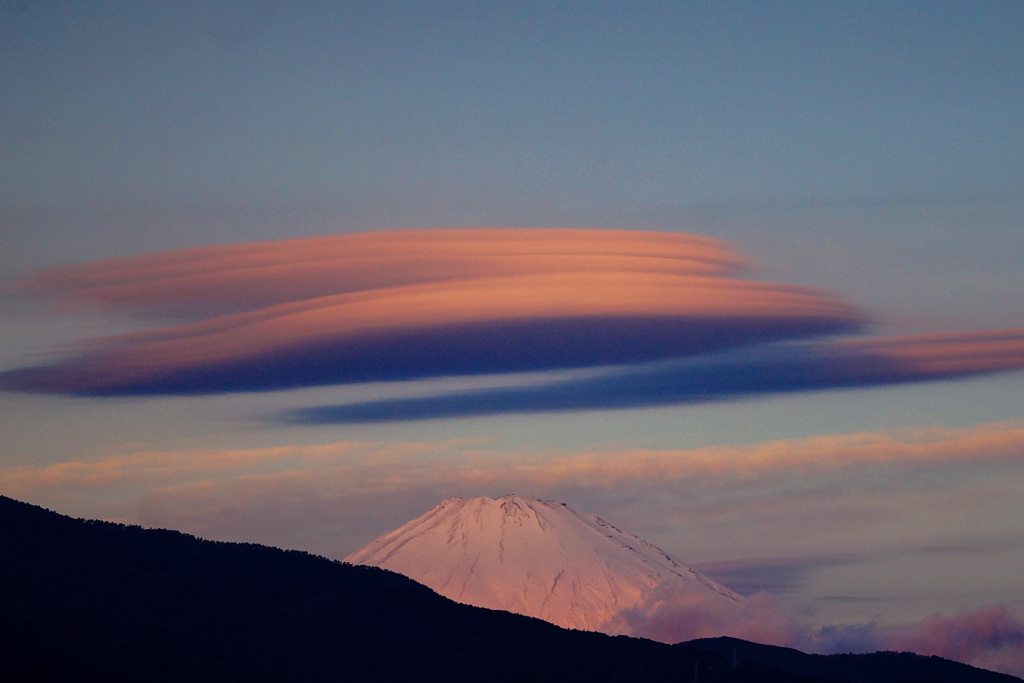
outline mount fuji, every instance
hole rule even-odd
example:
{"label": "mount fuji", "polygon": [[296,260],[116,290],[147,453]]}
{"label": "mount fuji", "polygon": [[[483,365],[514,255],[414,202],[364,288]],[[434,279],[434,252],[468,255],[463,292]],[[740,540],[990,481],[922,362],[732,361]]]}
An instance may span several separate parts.
{"label": "mount fuji", "polygon": [[733,611],[743,602],[740,596],[677,561],[662,550],[597,518],[577,512],[564,503],[509,495],[499,498],[452,498],[346,557],[345,562],[381,567],[402,574],[457,602],[536,617],[564,627],[615,634],[632,634],[632,623],[654,613],[667,599],[697,602],[713,610]]}

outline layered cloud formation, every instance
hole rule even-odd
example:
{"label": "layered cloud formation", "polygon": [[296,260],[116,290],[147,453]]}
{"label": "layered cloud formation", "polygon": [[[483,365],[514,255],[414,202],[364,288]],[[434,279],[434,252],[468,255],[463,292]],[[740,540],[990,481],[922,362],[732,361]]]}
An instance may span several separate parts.
{"label": "layered cloud formation", "polygon": [[979,333],[921,336],[836,343],[765,344],[737,352],[709,353],[699,358],[636,365],[586,378],[574,378],[535,386],[510,387],[304,409],[290,413],[284,418],[292,422],[323,423],[356,423],[513,413],[624,408],[701,402],[747,395],[890,384],[950,378],[1024,367],[1024,330],[1004,330]]}
{"label": "layered cloud formation", "polygon": [[264,309],[279,304],[303,301],[314,302],[321,297],[354,292],[371,292],[397,286],[550,273],[660,273],[672,275],[722,276],[744,266],[744,262],[719,240],[691,235],[626,231],[563,229],[426,229],[362,233],[198,248],[102,261],[38,272],[21,279],[18,288],[53,296],[71,304],[163,310],[188,317],[208,317],[211,312],[230,313]]}
{"label": "layered cloud formation", "polygon": [[510,412],[620,407],[690,402],[745,394],[924,380],[1024,367],[1024,330],[949,336],[823,343],[816,339],[859,330],[864,314],[830,294],[808,288],[736,279],[742,260],[720,241],[692,235],[625,231],[545,229],[441,229],[380,232],[200,248],[97,262],[31,274],[14,285],[19,292],[53,298],[63,307],[90,306],[174,320],[165,327],[89,341],[80,355],[48,365],[3,372],[0,386],[21,390],[88,395],[188,394],[267,390],[357,382],[617,365],[614,373],[533,387],[314,409],[289,416],[292,420],[315,422],[375,421]]}
{"label": "layered cloud formation", "polygon": [[688,235],[588,230],[465,229],[382,232],[197,249],[101,262],[34,274],[16,284],[21,291],[55,297],[65,305],[92,305],[187,319],[181,324],[94,341],[90,352],[62,363],[5,374],[4,384],[18,389],[79,394],[214,393],[419,377],[502,372],[640,362],[853,329],[861,319],[856,310],[826,294],[806,288],[742,281],[727,276],[742,263],[722,242]]}

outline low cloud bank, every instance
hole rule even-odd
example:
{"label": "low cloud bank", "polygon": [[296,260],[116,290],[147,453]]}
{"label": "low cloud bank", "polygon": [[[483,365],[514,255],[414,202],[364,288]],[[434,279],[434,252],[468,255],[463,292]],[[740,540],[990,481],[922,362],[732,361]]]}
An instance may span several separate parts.
{"label": "low cloud bank", "polygon": [[994,605],[979,610],[962,612],[950,617],[935,615],[908,629],[888,630],[883,629],[887,649],[904,650],[944,657],[1019,676],[1024,678],[1024,621],[1012,615],[1004,605]]}
{"label": "low cloud bank", "polygon": [[992,605],[950,616],[933,615],[909,627],[867,623],[818,626],[810,625],[808,617],[767,593],[758,593],[746,599],[732,610],[726,610],[699,595],[655,595],[656,605],[653,609],[635,609],[622,614],[625,633],[669,643],[723,635],[820,654],[865,653],[881,651],[904,651],[938,656],[983,668],[1024,677],[1024,622],[1003,605]]}

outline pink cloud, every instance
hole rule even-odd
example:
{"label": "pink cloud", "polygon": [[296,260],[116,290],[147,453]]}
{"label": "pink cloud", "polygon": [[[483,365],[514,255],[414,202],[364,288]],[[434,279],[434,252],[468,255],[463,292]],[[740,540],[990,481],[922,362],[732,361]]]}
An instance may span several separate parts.
{"label": "pink cloud", "polygon": [[616,446],[583,450],[505,451],[491,450],[472,440],[415,443],[342,441],[329,444],[221,450],[149,451],[108,457],[94,462],[74,461],[45,465],[0,468],[0,488],[12,495],[32,499],[56,500],[73,495],[75,490],[94,491],[102,499],[118,487],[132,485],[144,491],[180,492],[193,485],[250,492],[250,498],[272,496],[280,475],[313,488],[325,483],[338,496],[358,491],[401,496],[420,487],[454,487],[469,491],[501,487],[552,493],[565,485],[582,486],[590,490],[623,490],[641,482],[647,490],[678,484],[711,486],[713,482],[760,480],[772,474],[838,472],[902,465],[1010,462],[1024,459],[1024,424],[1018,421],[953,428],[939,426],[841,434],[694,449],[646,449]]}
{"label": "pink cloud", "polygon": [[[493,412],[612,408],[691,402],[738,395],[910,382],[1024,368],[1024,329],[780,346],[776,343],[853,332],[865,321],[862,313],[832,294],[810,288],[737,279],[731,276],[744,262],[725,243],[704,237],[667,233],[570,229],[476,229],[388,231],[200,248],[91,263],[35,273],[15,284],[18,291],[50,297],[66,306],[86,305],[177,317],[179,323],[86,342],[80,355],[50,364],[0,373],[0,388],[91,395],[181,394],[256,391],[356,382],[616,365],[625,366],[618,375],[547,385],[533,391],[517,389],[366,406],[325,407],[293,416],[297,421],[324,422],[420,418]],[[643,362],[702,357],[703,366],[650,369]],[[738,359],[710,355],[745,347],[766,352]]]}
{"label": "pink cloud", "polygon": [[1012,615],[1005,605],[993,605],[951,616],[933,615],[915,624],[899,627],[875,623],[815,626],[808,614],[761,591],[736,605],[723,607],[699,595],[658,595],[652,605],[627,611],[622,616],[626,623],[621,632],[668,643],[726,635],[765,644],[794,648],[805,652],[825,654],[865,653],[883,650],[938,656],[978,667],[1019,676],[1024,675],[1024,622]]}
{"label": "pink cloud", "polygon": [[6,373],[2,379],[8,388],[86,394],[187,393],[270,389],[319,384],[627,363],[693,354],[773,340],[847,331],[861,323],[861,313],[832,295],[809,288],[739,280],[724,276],[742,263],[723,243],[707,238],[675,234],[590,230],[463,229],[384,232],[196,249],[94,263],[32,274],[18,284],[22,291],[51,296],[67,304],[93,304],[181,314],[198,321],[91,341],[85,355],[52,365]]}
{"label": "pink cloud", "polygon": [[898,363],[907,372],[927,376],[953,376],[1020,368],[1024,367],[1024,329],[1007,329],[943,334],[880,338],[837,344],[837,347],[862,356],[884,358]]}
{"label": "pink cloud", "polygon": [[41,271],[21,279],[14,287],[21,292],[53,297],[67,304],[154,309],[189,315],[236,312],[345,293],[416,284],[521,274],[639,272],[685,275],[719,275],[736,271],[746,263],[723,242],[710,238],[684,234],[629,231],[570,229],[466,229],[384,231],[205,247],[102,261]]}
{"label": "pink cloud", "polygon": [[767,593],[757,593],[733,605],[719,606],[710,597],[697,594],[668,594],[656,592],[651,605],[623,612],[620,617],[624,623],[622,633],[672,644],[700,638],[711,638],[725,635],[766,644],[790,646],[807,641],[808,627],[801,624],[793,609]]}
{"label": "pink cloud", "polygon": [[696,596],[664,596],[653,611],[633,610],[624,615],[628,623],[625,633],[668,643],[725,635],[761,643],[794,648],[805,652],[825,654],[865,653],[883,650],[938,656],[982,668],[1018,676],[1024,675],[1024,622],[1012,615],[1005,605],[994,605],[950,616],[934,615],[911,626],[897,627],[878,623],[814,626],[806,614],[766,593],[758,593],[744,600],[742,604],[724,609]]}
{"label": "pink cloud", "polygon": [[951,617],[934,615],[911,627],[890,632],[887,637],[890,649],[911,651],[921,654],[934,655],[1024,677],[1024,621],[1014,617],[1004,605],[995,605],[973,611],[961,612]]}

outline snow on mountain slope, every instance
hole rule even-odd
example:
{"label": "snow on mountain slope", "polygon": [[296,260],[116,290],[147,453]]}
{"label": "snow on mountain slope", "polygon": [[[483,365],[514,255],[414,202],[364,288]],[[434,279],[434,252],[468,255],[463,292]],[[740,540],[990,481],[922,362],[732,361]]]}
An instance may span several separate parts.
{"label": "snow on mountain slope", "polygon": [[628,615],[653,614],[665,596],[689,596],[723,610],[735,608],[741,599],[734,593],[676,561],[660,549],[593,516],[578,513],[564,503],[511,496],[499,498],[451,499],[346,557],[345,562],[378,566],[406,575],[455,601],[537,617],[565,627],[614,633],[629,633]]}

